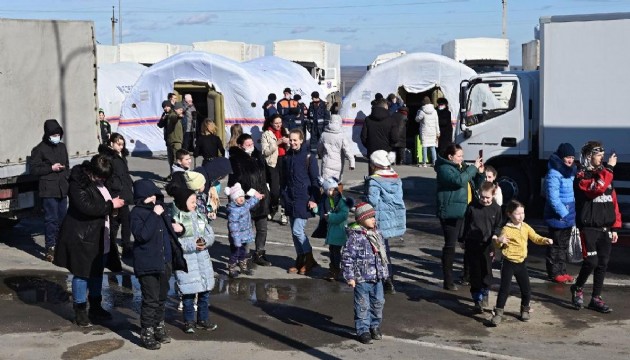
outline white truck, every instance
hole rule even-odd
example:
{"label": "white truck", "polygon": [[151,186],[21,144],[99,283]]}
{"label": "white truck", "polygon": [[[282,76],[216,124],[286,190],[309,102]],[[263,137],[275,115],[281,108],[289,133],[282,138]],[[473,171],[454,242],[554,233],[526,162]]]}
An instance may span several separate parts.
{"label": "white truck", "polygon": [[542,182],[547,170],[547,161],[560,143],[570,142],[578,153],[587,140],[601,140],[607,150],[606,160],[613,149],[618,155],[619,161],[615,169],[615,181],[620,203],[628,203],[630,192],[630,125],[627,108],[630,79],[630,69],[627,62],[629,50],[624,47],[630,30],[630,13],[542,17],[540,20],[540,71],[495,73],[481,74],[461,83],[459,125],[456,129],[456,142],[463,147],[465,161],[473,162],[481,150],[486,164],[494,166],[498,171],[504,199],[518,198],[540,211],[540,196]]}
{"label": "white truck", "polygon": [[26,20],[0,19],[0,43],[2,47],[2,60],[0,64],[0,107],[3,111],[0,141],[0,218],[2,225],[12,224],[21,216],[32,211],[37,203],[38,178],[29,174],[28,160],[32,149],[42,140],[44,120],[56,118],[64,130],[63,142],[67,145],[71,166],[89,158],[96,153],[99,142],[98,137],[96,79],[97,73],[95,53],[94,24],[86,21]]}
{"label": "white truck", "polygon": [[316,40],[300,40],[289,40],[277,41],[273,43],[273,55],[288,60],[292,61],[306,68],[321,86],[325,93],[319,95],[324,98],[331,94],[338,94],[340,90],[341,79],[340,74],[340,45]]}
{"label": "white truck", "polygon": [[465,38],[463,39],[456,39],[443,44],[441,48],[442,55],[453,59],[470,67],[478,73],[497,71],[504,71],[509,69],[509,40],[500,38]]}

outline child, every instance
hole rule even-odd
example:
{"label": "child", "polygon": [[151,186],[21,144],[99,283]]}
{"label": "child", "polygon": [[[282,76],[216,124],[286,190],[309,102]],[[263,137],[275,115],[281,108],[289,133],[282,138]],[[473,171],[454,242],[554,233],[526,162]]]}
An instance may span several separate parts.
{"label": "child", "polygon": [[323,200],[321,209],[323,216],[327,222],[327,233],[325,243],[329,248],[330,267],[328,273],[325,277],[326,280],[331,281],[335,280],[339,276],[341,269],[341,249],[346,243],[347,239],[346,228],[349,209],[346,198],[340,192],[338,188],[338,184],[334,178],[330,178],[323,181],[322,187],[328,196]]}
{"label": "child", "polygon": [[493,199],[494,185],[489,182],[485,182],[480,187],[478,200],[473,201],[468,207],[465,215],[464,228],[464,236],[460,241],[464,242],[465,252],[465,260],[469,267],[470,275],[470,291],[474,304],[475,312],[481,314],[484,306],[488,306],[488,289],[492,281],[492,260],[490,255],[493,249],[492,243],[497,240],[501,232],[502,221],[501,208]]}
{"label": "child", "polygon": [[184,149],[180,149],[175,152],[175,162],[172,166],[171,172],[170,179],[165,188],[166,191],[169,196],[174,196],[175,188],[180,187],[186,187],[186,182],[184,173],[190,169],[192,162],[192,158],[190,152]]}
{"label": "child", "polygon": [[484,170],[486,179],[486,181],[492,183],[494,186],[494,200],[499,206],[503,206],[503,200],[502,191],[496,180],[498,175],[497,170],[493,167],[489,165],[486,165]]}
{"label": "child", "polygon": [[181,224],[173,223],[164,210],[164,198],[161,192],[153,182],[145,179],[136,181],[133,185],[135,206],[130,214],[130,227],[135,240],[133,244],[134,272],[140,284],[142,296],[142,300],[140,320],[142,329],[141,336],[142,342],[145,348],[153,350],[159,349],[162,343],[169,343],[171,339],[166,332],[164,324],[165,306],[169,289],[169,281],[172,270],[188,271],[181,246],[177,240],[177,233],[183,231]]}
{"label": "child", "polygon": [[521,203],[515,200],[511,200],[506,207],[506,212],[510,220],[503,228],[500,236],[496,241],[496,246],[502,253],[503,258],[501,269],[501,283],[495,309],[495,313],[491,321],[492,326],[497,326],[501,323],[505,304],[509,294],[512,276],[515,276],[519,285],[521,293],[521,308],[520,317],[522,321],[528,321],[530,318],[530,302],[531,292],[526,263],[528,239],[539,245],[551,245],[553,240],[539,235],[527,224],[524,221],[525,216],[524,207]]}
{"label": "child", "polygon": [[245,201],[245,194],[239,182],[230,187],[225,189],[225,193],[229,196],[230,201],[227,207],[228,217],[228,224],[230,248],[231,253],[228,264],[229,277],[236,278],[239,274],[239,269],[241,274],[251,275],[252,273],[247,264],[247,244],[254,241],[254,235],[250,210],[265,196],[252,189],[248,191],[249,200]]}
{"label": "child", "polygon": [[343,275],[349,286],[354,287],[354,314],[355,324],[358,340],[364,344],[370,344],[373,340],[381,340],[382,336],[380,328],[384,303],[383,281],[389,277],[387,265],[388,263],[383,236],[376,227],[376,212],[370,204],[362,202],[357,205],[355,211],[356,222],[348,227],[348,239],[342,253]]}
{"label": "child", "polygon": [[[184,257],[188,266],[188,272],[176,271],[176,279],[179,290],[182,294],[183,304],[184,329],[185,333],[194,333],[195,327],[212,331],[216,329],[217,325],[209,322],[209,314],[208,309],[210,292],[214,286],[214,273],[209,253],[206,249],[214,243],[214,234],[205,216],[201,215],[196,211],[197,199],[193,190],[179,187],[175,192],[172,215],[176,222],[181,223],[184,228],[184,233],[179,239],[184,252]],[[195,309],[194,305],[195,297],[197,298],[197,321],[195,326]]]}
{"label": "child", "polygon": [[194,171],[185,171],[184,176],[185,181],[187,189],[194,191],[197,198],[197,207],[196,211],[201,215],[205,217],[209,218],[208,209],[208,202],[209,204],[208,193],[204,193],[206,182],[205,177],[201,173]]}

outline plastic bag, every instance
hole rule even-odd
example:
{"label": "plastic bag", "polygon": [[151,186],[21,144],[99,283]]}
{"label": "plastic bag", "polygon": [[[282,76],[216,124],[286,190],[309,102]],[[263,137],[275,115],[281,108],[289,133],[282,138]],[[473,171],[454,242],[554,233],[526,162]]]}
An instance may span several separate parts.
{"label": "plastic bag", "polygon": [[571,263],[579,263],[583,261],[582,242],[581,243],[580,233],[577,227],[575,225],[572,229],[569,241],[568,256],[568,261]]}

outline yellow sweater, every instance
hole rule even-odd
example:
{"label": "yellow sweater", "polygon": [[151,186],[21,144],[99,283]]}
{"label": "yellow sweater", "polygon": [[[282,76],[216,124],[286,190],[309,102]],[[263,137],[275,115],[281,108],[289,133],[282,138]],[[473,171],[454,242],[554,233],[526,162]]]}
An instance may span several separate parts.
{"label": "yellow sweater", "polygon": [[508,244],[501,244],[495,243],[495,246],[501,248],[503,256],[510,261],[516,263],[521,263],[527,258],[527,253],[528,239],[539,245],[547,245],[547,241],[548,239],[536,233],[529,225],[524,222],[518,227],[510,222],[508,222],[503,228],[500,237],[504,236],[508,239]]}

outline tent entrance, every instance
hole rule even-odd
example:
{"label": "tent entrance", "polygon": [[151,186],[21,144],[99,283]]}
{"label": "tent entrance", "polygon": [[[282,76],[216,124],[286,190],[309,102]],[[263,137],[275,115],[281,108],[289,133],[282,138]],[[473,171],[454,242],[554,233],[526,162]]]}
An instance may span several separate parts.
{"label": "tent entrance", "polygon": [[182,101],[185,94],[191,94],[197,113],[197,124],[196,133],[200,134],[202,122],[207,118],[213,120],[217,128],[217,135],[223,141],[225,141],[225,116],[224,97],[222,93],[216,91],[215,87],[207,83],[195,81],[179,81],[174,84],[174,90]]}
{"label": "tent entrance", "polygon": [[425,96],[429,97],[434,105],[435,107],[437,99],[445,96],[438,85],[437,85],[432,88],[418,93],[408,92],[403,85],[398,88],[398,94],[409,109],[407,128],[407,147],[412,153],[412,164],[417,164],[419,157],[419,151],[416,139],[419,134],[419,125],[415,120],[416,115],[422,106],[422,101]]}

